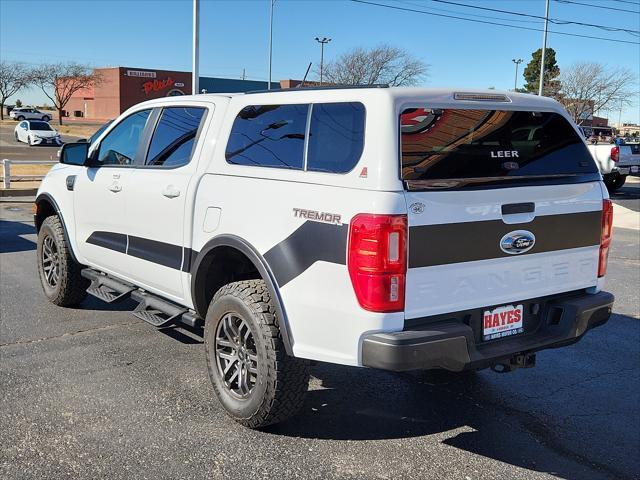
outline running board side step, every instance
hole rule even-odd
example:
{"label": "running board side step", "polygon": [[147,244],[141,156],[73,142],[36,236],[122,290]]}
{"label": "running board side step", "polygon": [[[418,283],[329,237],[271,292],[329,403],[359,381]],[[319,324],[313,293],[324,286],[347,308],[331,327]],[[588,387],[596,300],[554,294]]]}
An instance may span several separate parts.
{"label": "running board side step", "polygon": [[159,298],[147,292],[137,291],[132,292],[132,298],[140,303],[133,312],[133,315],[143,320],[157,328],[167,327],[173,325],[176,321],[181,321],[182,315],[188,312],[188,309],[173,304]]}
{"label": "running board side step", "polygon": [[168,327],[180,323],[197,329],[204,325],[202,318],[185,307],[179,306],[150,293],[139,289],[132,285],[90,268],[85,268],[80,272],[83,277],[91,280],[91,284],[87,290],[88,293],[108,303],[114,303],[129,297],[140,303],[132,313],[138,318],[158,328]]}
{"label": "running board side step", "polygon": [[92,284],[86,289],[88,293],[102,300],[107,303],[114,303],[122,300],[128,297],[135,288],[134,286],[114,279],[105,274],[96,271],[85,267],[81,272],[81,276],[90,280]]}

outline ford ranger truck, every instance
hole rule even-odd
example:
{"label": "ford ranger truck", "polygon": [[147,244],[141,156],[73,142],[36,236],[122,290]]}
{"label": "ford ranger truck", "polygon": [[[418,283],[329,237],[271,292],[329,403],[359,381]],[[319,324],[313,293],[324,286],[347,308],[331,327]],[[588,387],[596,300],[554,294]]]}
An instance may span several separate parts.
{"label": "ford ranger truck", "polygon": [[609,319],[614,298],[603,290],[612,231],[612,206],[600,173],[575,125],[555,100],[510,93],[372,87],[368,88],[312,88],[238,94],[210,94],[156,99],[133,106],[89,142],[63,145],[59,163],[44,178],[36,199],[37,264],[44,295],[57,306],[79,305],[87,293],[112,304],[129,298],[138,303],[132,314],[157,328],[185,327],[204,335],[204,353],[214,391],[224,410],[239,423],[254,429],[286,420],[300,408],[308,387],[310,361],[397,371],[439,369],[456,372],[486,369],[509,371],[534,366],[536,352],[570,345]]}

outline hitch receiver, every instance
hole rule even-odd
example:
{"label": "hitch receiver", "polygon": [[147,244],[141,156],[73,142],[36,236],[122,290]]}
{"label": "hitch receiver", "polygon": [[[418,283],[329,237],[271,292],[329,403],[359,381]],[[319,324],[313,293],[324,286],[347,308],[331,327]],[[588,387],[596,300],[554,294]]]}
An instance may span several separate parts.
{"label": "hitch receiver", "polygon": [[536,355],[535,353],[524,353],[515,355],[508,360],[508,362],[496,364],[490,367],[494,372],[499,373],[506,373],[514,371],[520,368],[531,368],[535,367]]}

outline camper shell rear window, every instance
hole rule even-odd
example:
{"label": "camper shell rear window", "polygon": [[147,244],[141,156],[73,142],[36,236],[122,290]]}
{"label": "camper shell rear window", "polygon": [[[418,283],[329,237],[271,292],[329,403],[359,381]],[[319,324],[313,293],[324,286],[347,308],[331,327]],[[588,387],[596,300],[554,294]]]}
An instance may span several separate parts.
{"label": "camper shell rear window", "polygon": [[491,183],[508,183],[539,179],[562,178],[566,179],[597,175],[598,170],[583,140],[567,119],[555,112],[518,111],[467,109],[407,108],[400,115],[401,179],[426,188],[446,188]]}

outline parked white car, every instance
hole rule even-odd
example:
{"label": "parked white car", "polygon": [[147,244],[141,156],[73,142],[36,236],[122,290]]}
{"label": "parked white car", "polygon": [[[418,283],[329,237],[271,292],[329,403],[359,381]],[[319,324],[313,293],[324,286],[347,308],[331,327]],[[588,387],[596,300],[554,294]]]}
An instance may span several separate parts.
{"label": "parked white car", "polygon": [[9,117],[13,119],[18,121],[29,120],[33,119],[36,120],[41,120],[47,122],[49,122],[52,118],[50,114],[39,110],[32,107],[25,107],[21,108],[15,108],[9,113]]}
{"label": "parked white car", "polygon": [[14,128],[14,133],[16,141],[26,143],[31,146],[36,145],[54,145],[59,146],[63,143],[59,133],[46,122],[33,120],[31,121],[22,121]]}

